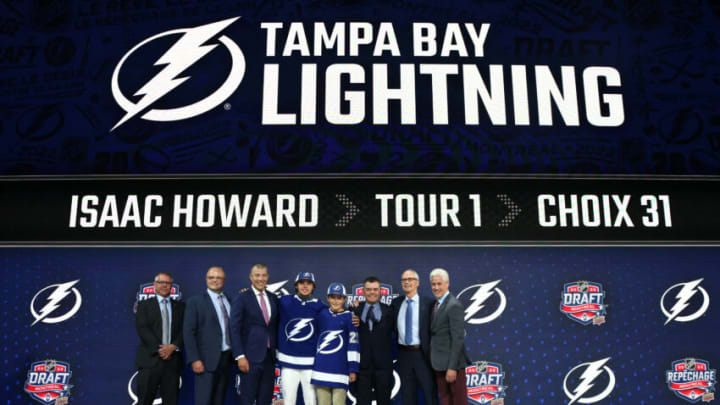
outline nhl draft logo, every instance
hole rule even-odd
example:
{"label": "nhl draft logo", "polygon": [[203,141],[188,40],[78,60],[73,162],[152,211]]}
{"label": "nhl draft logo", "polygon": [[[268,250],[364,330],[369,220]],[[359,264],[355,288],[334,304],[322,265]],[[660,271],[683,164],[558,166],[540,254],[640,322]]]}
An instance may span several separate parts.
{"label": "nhl draft logo", "polygon": [[501,289],[497,287],[503,280],[496,280],[488,283],[472,285],[462,290],[457,297],[462,302],[466,309],[464,319],[466,323],[475,325],[488,323],[500,317],[506,308],[507,304],[507,298]]}
{"label": "nhl draft logo", "polygon": [[507,387],[503,386],[504,374],[501,364],[487,361],[479,361],[470,366],[466,367],[466,390],[469,403],[476,404],[503,405]]}
{"label": "nhl draft logo", "polygon": [[[392,290],[392,286],[389,284],[380,283],[380,302],[385,304],[390,305],[393,299],[399,295],[397,294],[393,294]],[[352,304],[355,301],[363,302],[365,299],[363,284],[357,284],[353,285],[349,295],[348,296],[348,305]]]}
{"label": "nhl draft logo", "polygon": [[709,361],[691,358],[681,359],[671,362],[671,370],[666,372],[666,379],[670,390],[677,396],[689,402],[694,403],[699,401],[708,402],[714,400],[714,386],[716,383],[716,370],[710,369]]}
{"label": "nhl draft logo", "polygon": [[[111,88],[114,99],[126,113],[113,127],[111,132],[130,119],[139,114],[142,119],[163,122],[183,120],[202,114],[216,107],[232,95],[242,81],[245,71],[245,58],[237,44],[224,35],[214,40],[212,39],[241,17],[237,17],[195,27],[170,30],[150,37],[137,44],[124,55],[114,70],[111,81]],[[223,83],[210,94],[199,100],[193,100],[185,105],[172,108],[152,108],[153,104],[192,77],[183,73],[215,49],[219,44],[231,57],[231,66]],[[131,101],[121,89],[119,78],[122,68],[130,56],[147,44],[167,36],[180,36],[155,62],[154,66],[164,66],[156,74],[137,89],[129,92],[132,96],[137,97],[137,102]]]}
{"label": "nhl draft logo", "polygon": [[32,363],[25,382],[24,389],[30,396],[34,400],[46,405],[63,405],[68,403],[70,392],[72,385],[69,384],[71,375],[70,367],[68,363],[55,360],[44,360]]}
{"label": "nhl draft logo", "polygon": [[572,368],[566,375],[563,381],[563,389],[566,396],[570,399],[568,405],[575,403],[588,404],[596,403],[608,397],[614,388],[616,380],[614,373],[606,364],[610,359],[609,357],[597,361],[584,363],[578,365]]}
{"label": "nhl draft logo", "polygon": [[[282,383],[281,369],[277,367],[275,369],[275,377],[273,393],[272,401],[272,405],[281,405],[284,403],[282,395],[281,387]],[[236,392],[239,397],[241,394],[241,374],[236,374],[235,383]]]}
{"label": "nhl draft logo", "polygon": [[[152,298],[156,296],[153,282],[152,283],[141,284],[136,295],[136,300],[133,306],[133,310],[136,314],[139,302],[143,301],[147,299]],[[170,295],[171,300],[180,300],[182,297],[182,293],[180,292],[180,288],[178,284],[173,283],[171,288]]]}
{"label": "nhl draft logo", "polygon": [[[663,313],[666,317],[665,325],[673,321],[678,322],[689,322],[697,319],[704,315],[709,307],[710,299],[708,292],[700,285],[704,278],[701,278],[696,280],[688,282],[676,284],[667,289],[661,297],[660,306]],[[670,299],[674,297],[674,302]]]}
{"label": "nhl draft logo", "polygon": [[305,341],[311,338],[314,332],[314,328],[313,323],[314,318],[294,318],[289,321],[286,326],[285,329],[286,338],[288,341],[299,342]]}
{"label": "nhl draft logo", "polygon": [[562,302],[560,306],[560,311],[570,319],[584,325],[600,325],[605,323],[606,307],[603,302],[605,295],[601,284],[587,281],[576,281],[576,282],[564,284],[562,298]]}
{"label": "nhl draft logo", "polygon": [[72,317],[80,309],[82,302],[82,297],[78,289],[74,287],[80,280],[75,280],[69,282],[50,285],[38,291],[32,299],[30,305],[30,310],[32,315],[35,319],[31,326],[33,326],[39,322],[50,324],[60,323]]}

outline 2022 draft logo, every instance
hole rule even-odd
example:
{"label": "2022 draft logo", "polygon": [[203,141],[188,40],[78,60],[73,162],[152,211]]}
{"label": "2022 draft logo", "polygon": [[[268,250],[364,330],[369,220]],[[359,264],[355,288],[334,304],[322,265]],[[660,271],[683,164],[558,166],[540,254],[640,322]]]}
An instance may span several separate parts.
{"label": "2022 draft logo", "polygon": [[54,284],[45,287],[38,291],[33,297],[30,304],[30,311],[35,320],[31,326],[33,326],[39,322],[47,324],[53,324],[62,322],[70,318],[77,313],[82,304],[82,296],[75,286],[80,280],[75,280],[69,282]]}
{"label": "2022 draft logo", "polygon": [[[390,284],[380,283],[380,302],[385,304],[390,305],[393,299],[399,295],[393,294],[392,290],[392,286]],[[349,305],[355,301],[364,302],[365,298],[364,289],[362,284],[357,284],[352,286],[350,293],[347,298],[348,304]]]}
{"label": "2022 draft logo", "polygon": [[671,370],[666,371],[666,378],[669,388],[678,397],[692,403],[700,401],[709,402],[714,399],[714,386],[716,383],[716,370],[710,369],[710,365],[708,361],[694,358],[686,358],[671,362]]}
{"label": "2022 draft logo", "polygon": [[[196,27],[170,30],[152,36],[138,43],[123,56],[113,72],[111,83],[112,95],[120,107],[125,111],[125,115],[112,127],[111,132],[138,114],[145,120],[166,122],[187,119],[207,112],[221,104],[233,94],[242,81],[245,71],[245,57],[236,43],[224,35],[217,38],[217,43],[207,43],[241,17],[236,17]],[[155,103],[192,77],[183,73],[202,60],[219,45],[222,45],[231,58],[230,68],[224,81],[208,95],[181,106],[165,108],[152,108]],[[121,73],[128,60],[145,45],[168,36],[181,36],[155,61],[154,66],[165,66],[136,90],[123,92],[120,82]],[[126,93],[132,94],[138,101],[134,102],[129,99]],[[148,65],[146,70],[150,71],[152,67]]]}
{"label": "2022 draft logo", "polygon": [[500,317],[506,308],[507,304],[507,299],[504,293],[498,286],[503,280],[496,280],[491,282],[469,286],[461,291],[457,296],[466,309],[464,319],[466,323],[475,325],[488,323]]}
{"label": "2022 draft logo", "polygon": [[600,325],[605,323],[606,307],[603,302],[605,295],[601,284],[587,281],[577,281],[563,285],[562,302],[560,306],[560,311],[565,314],[568,318],[583,325]]}
{"label": "2022 draft logo", "polygon": [[466,376],[466,388],[468,400],[471,404],[478,404],[503,405],[507,387],[503,386],[504,374],[501,364],[487,361],[479,361],[465,368]]}
{"label": "2022 draft logo", "polygon": [[29,394],[32,399],[46,405],[63,405],[68,403],[70,392],[72,385],[69,384],[71,375],[70,367],[69,363],[55,360],[42,360],[31,364],[24,387],[25,392]]}

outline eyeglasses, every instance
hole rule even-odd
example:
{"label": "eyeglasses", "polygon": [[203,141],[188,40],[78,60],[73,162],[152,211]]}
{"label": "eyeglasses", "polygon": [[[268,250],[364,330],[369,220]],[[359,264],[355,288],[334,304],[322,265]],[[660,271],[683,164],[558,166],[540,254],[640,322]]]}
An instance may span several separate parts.
{"label": "eyeglasses", "polygon": [[220,280],[224,279],[224,277],[216,276],[208,276],[207,279],[210,280]]}
{"label": "eyeglasses", "polygon": [[402,277],[401,282],[410,282],[418,280],[417,278],[403,278]]}
{"label": "eyeglasses", "polygon": [[155,283],[163,285],[172,285],[172,281],[155,281]]}

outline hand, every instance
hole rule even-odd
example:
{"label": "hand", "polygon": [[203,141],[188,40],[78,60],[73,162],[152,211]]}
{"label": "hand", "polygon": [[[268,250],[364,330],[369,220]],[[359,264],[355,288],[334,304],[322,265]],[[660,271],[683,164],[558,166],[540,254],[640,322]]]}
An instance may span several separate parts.
{"label": "hand", "polygon": [[197,374],[201,374],[205,371],[203,362],[200,360],[198,360],[193,362],[192,361],[191,365],[193,372]]}
{"label": "hand", "polygon": [[238,368],[239,368],[241,372],[248,373],[249,371],[249,363],[246,357],[243,357],[237,360]]}
{"label": "hand", "polygon": [[357,374],[355,372],[351,372],[349,375],[349,382],[351,383],[355,382],[357,378]]}
{"label": "hand", "polygon": [[352,314],[352,323],[355,327],[359,327],[360,325],[360,318],[358,317],[354,314]]}
{"label": "hand", "polygon": [[455,382],[457,374],[457,371],[455,370],[447,370],[446,373],[445,379],[447,383],[451,383]]}
{"label": "hand", "polygon": [[158,353],[160,357],[164,360],[165,360],[169,359],[171,355],[172,355],[177,348],[175,345],[171,344],[167,345],[159,345],[158,349]]}

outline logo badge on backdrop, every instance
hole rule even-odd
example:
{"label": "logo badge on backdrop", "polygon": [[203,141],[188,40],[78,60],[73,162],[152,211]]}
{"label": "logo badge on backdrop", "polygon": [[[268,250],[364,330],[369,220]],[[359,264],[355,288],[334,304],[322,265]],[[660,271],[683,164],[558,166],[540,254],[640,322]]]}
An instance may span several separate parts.
{"label": "logo badge on backdrop", "polygon": [[714,399],[714,387],[716,383],[716,370],[710,369],[710,365],[708,361],[699,359],[688,358],[671,362],[671,370],[666,371],[666,378],[669,388],[678,397],[692,403],[700,401],[709,402]]}
{"label": "logo badge on backdrop", "polygon": [[24,387],[25,392],[29,394],[32,399],[46,405],[63,405],[68,403],[72,385],[70,385],[71,372],[69,363],[55,360],[42,360],[31,364]]}
{"label": "logo badge on backdrop", "polygon": [[606,309],[604,302],[605,293],[601,284],[588,281],[577,281],[563,285],[562,302],[560,306],[560,311],[565,314],[568,318],[583,325],[600,325],[605,323]]}
{"label": "logo badge on backdrop", "polygon": [[31,326],[40,322],[48,324],[53,324],[62,322],[70,318],[77,313],[82,304],[82,296],[75,286],[80,280],[75,280],[66,283],[54,284],[45,287],[37,292],[32,299],[30,305],[30,311],[35,320]]}
{"label": "logo badge on backdrop", "polygon": [[505,295],[501,289],[496,287],[503,281],[500,279],[491,282],[469,286],[460,292],[457,297],[462,302],[466,309],[464,318],[466,323],[476,325],[488,323],[500,317],[506,308],[507,304],[507,300]]}
{"label": "logo badge on backdrop", "polygon": [[[348,305],[352,304],[354,301],[365,302],[365,297],[363,285],[362,283],[353,285],[349,294],[347,300]],[[392,300],[398,296],[398,294],[393,294],[392,286],[389,284],[380,283],[380,302],[389,305],[391,304]]]}
{"label": "logo badge on backdrop", "polygon": [[478,361],[465,368],[466,376],[466,390],[469,403],[474,404],[478,404],[503,405],[507,387],[503,386],[504,374],[501,364],[487,361]]}
{"label": "logo badge on backdrop", "polygon": [[700,285],[704,278],[701,278],[696,280],[688,282],[676,284],[667,289],[661,297],[660,306],[663,313],[666,317],[665,325],[671,322],[691,322],[703,316],[709,307],[710,299],[708,292]]}
{"label": "logo badge on backdrop", "polygon": [[[182,28],[163,32],[150,37],[137,44],[124,55],[113,72],[111,84],[112,95],[117,103],[126,113],[113,127],[111,131],[137,115],[144,120],[167,122],[187,119],[207,112],[221,104],[233,94],[242,81],[245,71],[245,58],[239,46],[224,34],[213,42],[213,38],[241,17],[237,17],[191,28]],[[232,63],[224,81],[219,87],[199,100],[188,100],[187,104],[179,107],[162,109],[152,107],[154,103],[181,85],[192,77],[183,74],[187,69],[199,62],[219,45],[230,55]],[[167,36],[179,36],[172,46],[154,62],[154,66],[164,66],[161,70],[138,89],[123,92],[119,80],[120,73],[128,58],[146,44]],[[130,101],[126,93],[138,98],[136,102]],[[156,69],[148,63],[148,70]]]}
{"label": "logo badge on backdrop", "polygon": [[[150,298],[154,298],[156,296],[153,282],[145,284],[141,284],[138,291],[136,295],[136,300],[133,306],[134,313],[136,313],[139,302],[143,301]],[[170,299],[177,301],[181,300],[182,296],[180,289],[179,284],[173,283],[171,288],[170,295]]]}
{"label": "logo badge on backdrop", "polygon": [[278,298],[285,295],[290,295],[290,292],[286,289],[284,287],[288,282],[288,280],[272,283],[266,285],[266,289],[272,293],[274,293]]}
{"label": "logo badge on backdrop", "polygon": [[[572,368],[566,375],[563,382],[563,388],[564,392],[569,399],[568,405],[575,403],[588,404],[596,403],[608,397],[613,390],[615,386],[616,379],[614,373],[606,364],[610,359],[609,357],[597,361],[584,363],[578,365]],[[574,383],[574,388],[569,387],[568,383]]]}

